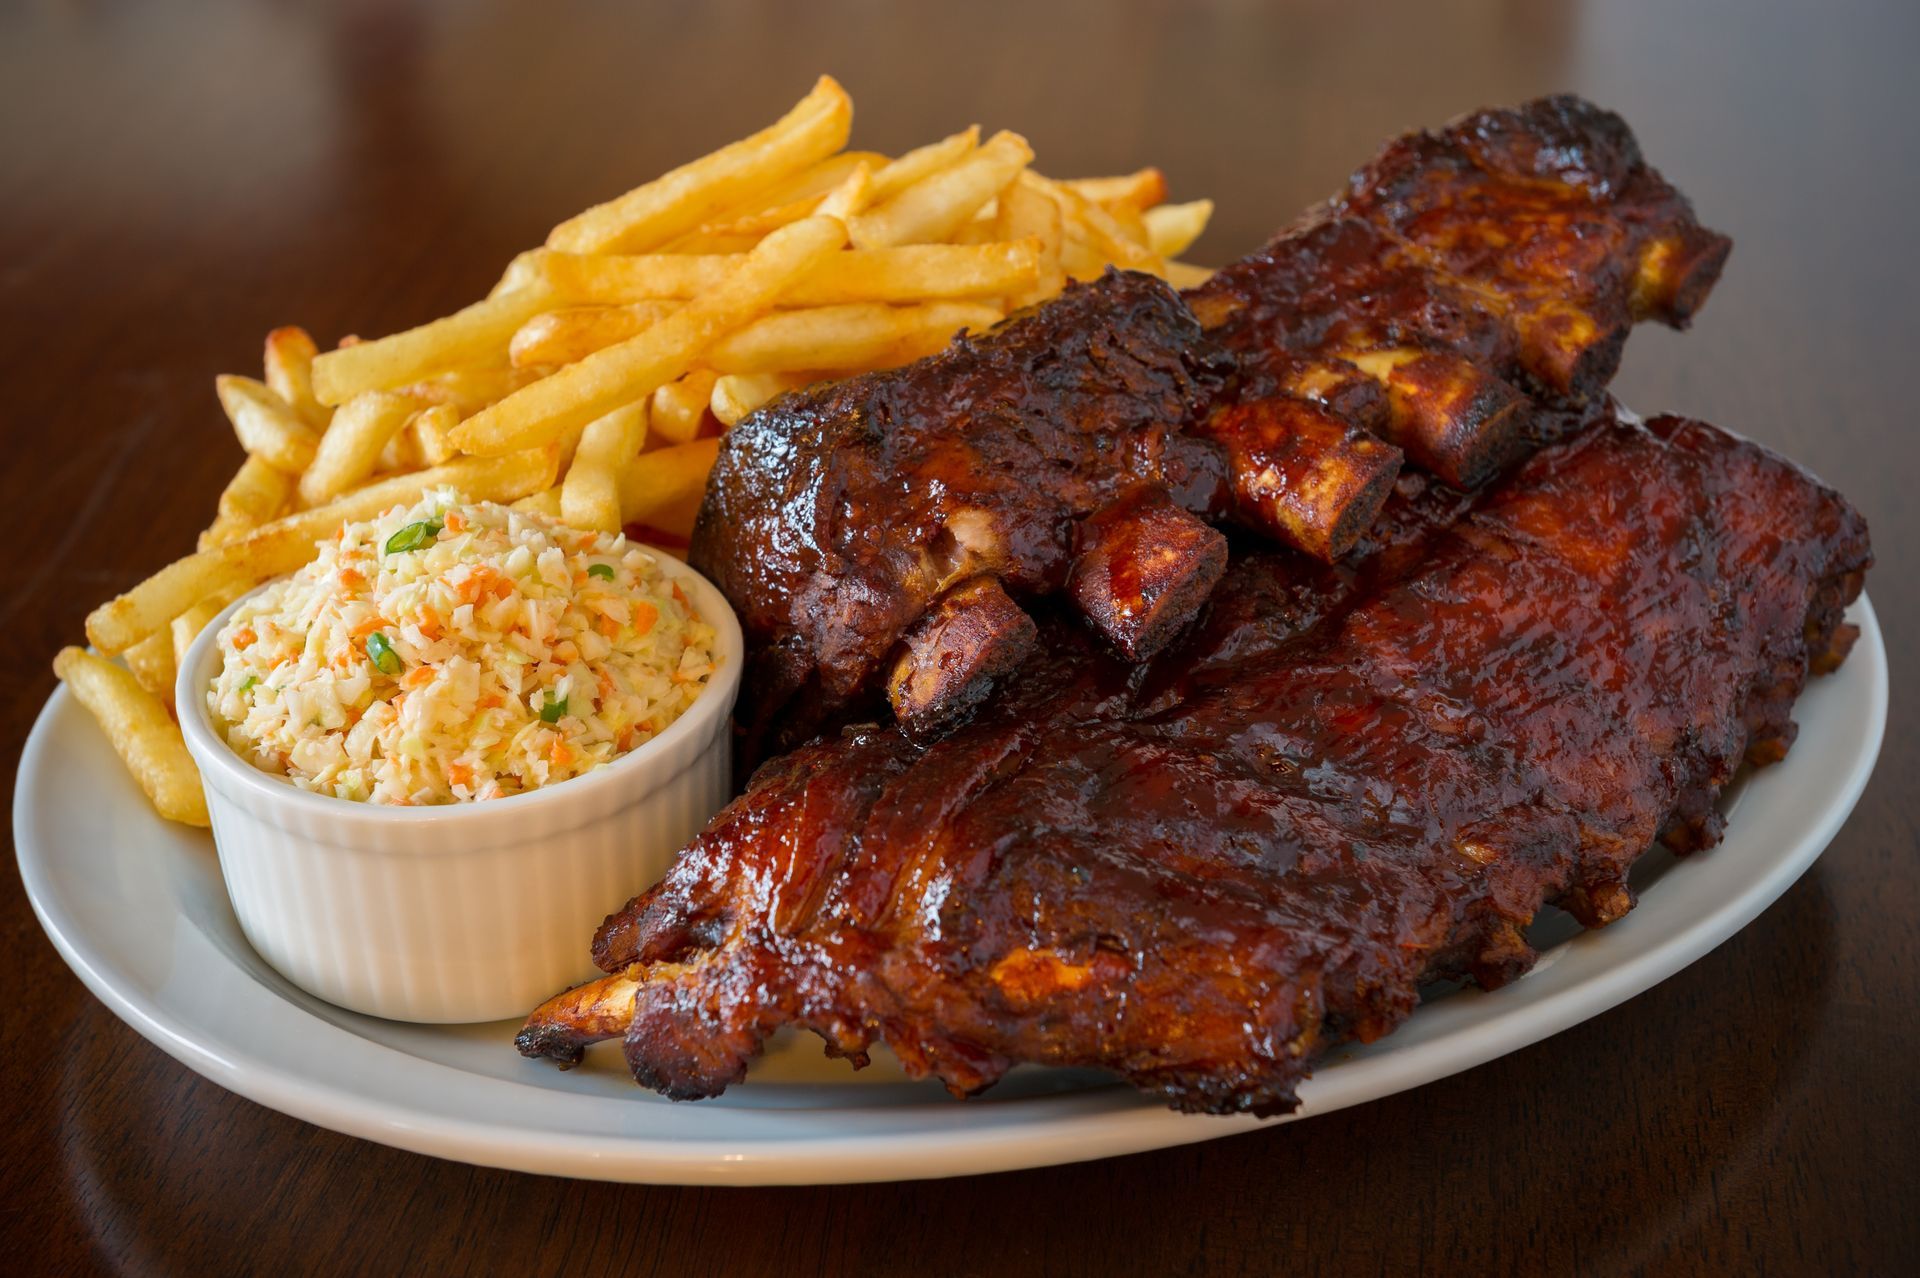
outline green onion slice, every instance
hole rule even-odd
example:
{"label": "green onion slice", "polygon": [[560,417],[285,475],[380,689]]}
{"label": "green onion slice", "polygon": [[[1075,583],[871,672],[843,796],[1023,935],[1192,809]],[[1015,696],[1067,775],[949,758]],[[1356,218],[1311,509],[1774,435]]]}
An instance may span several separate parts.
{"label": "green onion slice", "polygon": [[615,579],[616,574],[614,568],[610,565],[602,563],[593,563],[587,569],[587,574],[591,577],[595,577],[610,581]]}
{"label": "green onion slice", "polygon": [[545,723],[552,724],[556,722],[567,713],[568,703],[566,698],[555,699],[550,696],[539,712],[541,720]]}
{"label": "green onion slice", "polygon": [[375,631],[369,635],[366,642],[366,652],[371,662],[379,672],[392,676],[401,674],[403,666],[402,660],[383,633]]}
{"label": "green onion slice", "polygon": [[394,533],[385,543],[384,552],[388,554],[418,550],[432,544],[445,525],[439,520],[424,520],[408,524]]}

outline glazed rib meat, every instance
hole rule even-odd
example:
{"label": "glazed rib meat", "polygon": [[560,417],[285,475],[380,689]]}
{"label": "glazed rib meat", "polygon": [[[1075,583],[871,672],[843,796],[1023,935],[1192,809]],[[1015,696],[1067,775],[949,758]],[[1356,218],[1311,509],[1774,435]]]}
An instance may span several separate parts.
{"label": "glazed rib meat", "polygon": [[[1731,246],[1727,237],[1699,226],[1687,201],[1647,165],[1621,117],[1576,97],[1559,96],[1464,116],[1442,129],[1398,138],[1352,177],[1345,192],[1191,292],[1187,298],[1211,336],[1237,358],[1244,382],[1240,400],[1288,402],[1289,439],[1329,439],[1308,455],[1338,454],[1328,433],[1341,425],[1361,427],[1394,442],[1417,465],[1460,487],[1475,487],[1516,455],[1533,402],[1584,401],[1604,389],[1616,370],[1630,325],[1645,318],[1684,328],[1717,280]],[[1348,504],[1323,502],[1302,511],[1307,527],[1293,543],[1329,558],[1352,541]],[[1243,437],[1242,413],[1226,413],[1201,432],[1233,446]],[[1235,479],[1244,485],[1256,469],[1236,463]],[[1372,511],[1363,496],[1354,502],[1365,520]],[[1279,484],[1283,496],[1302,485]]]}
{"label": "glazed rib meat", "polygon": [[1528,968],[1527,922],[1549,901],[1598,926],[1631,908],[1627,869],[1657,838],[1686,851],[1718,838],[1715,796],[1743,763],[1777,760],[1792,740],[1791,705],[1807,674],[1838,663],[1853,634],[1839,619],[1870,561],[1865,524],[1845,501],[1790,463],[1712,427],[1671,417],[1640,426],[1602,417],[1471,497],[1409,476],[1368,541],[1348,560],[1304,575],[1287,551],[1238,551],[1200,628],[1149,665],[1125,665],[1097,651],[1077,624],[1046,619],[1046,642],[975,721],[928,747],[887,726],[852,729],[771,763],[683,854],[665,879],[607,921],[593,943],[605,979],[559,996],[535,1012],[518,1039],[523,1052],[574,1061],[594,1039],[620,1038],[637,1080],[677,1099],[711,1096],[738,1081],[769,1033],[800,1025],[857,1063],[874,1040],[959,1094],[978,1093],[1017,1063],[1103,1067],[1182,1110],[1277,1113],[1330,1044],[1384,1035],[1413,1010],[1423,981],[1464,976],[1495,987]]}
{"label": "glazed rib meat", "polygon": [[1133,661],[1152,657],[1198,615],[1225,562],[1225,540],[1207,525],[1232,522],[1326,562],[1350,551],[1377,516],[1405,459],[1461,488],[1479,485],[1523,452],[1527,418],[1541,407],[1590,401],[1613,374],[1628,327],[1642,317],[1682,326],[1716,280],[1728,247],[1644,161],[1621,119],[1576,98],[1550,98],[1395,140],[1334,200],[1181,300],[1155,279],[1116,273],[924,362],[786,396],[737,425],[724,443],[694,535],[690,561],[716,581],[742,616],[753,654],[741,705],[747,755],[800,740],[886,694],[896,721],[923,741],[966,719],[1033,648],[1033,602],[1060,593],[1110,649]]}
{"label": "glazed rib meat", "polygon": [[1111,274],[997,329],[897,371],[868,374],[789,396],[735,426],[726,438],[694,531],[690,558],[734,603],[752,649],[746,714],[808,721],[885,680],[899,722],[923,736],[969,709],[1032,648],[1034,624],[1008,595],[1039,596],[1066,589],[1077,553],[1102,525],[1081,530],[1080,522],[1105,511],[1147,512],[1165,539],[1182,538],[1182,553],[1156,565],[1135,561],[1153,580],[1125,580],[1125,574],[1075,582],[1088,614],[1127,656],[1143,657],[1177,629],[1151,606],[1164,595],[1190,601],[1182,623],[1206,596],[1225,565],[1225,539],[1190,512],[1219,509],[1226,475],[1217,449],[1178,430],[1212,399],[1227,369],[1170,287],[1144,274]]}

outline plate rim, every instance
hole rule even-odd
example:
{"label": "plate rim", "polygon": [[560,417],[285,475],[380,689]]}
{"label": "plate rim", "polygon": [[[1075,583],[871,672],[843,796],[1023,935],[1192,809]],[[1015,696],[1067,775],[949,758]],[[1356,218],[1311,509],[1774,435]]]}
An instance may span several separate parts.
{"label": "plate rim", "polygon": [[[830,1143],[774,1137],[729,1142],[553,1132],[504,1120],[427,1114],[334,1082],[318,1070],[303,1075],[262,1059],[243,1043],[208,1041],[166,1007],[150,1006],[99,961],[80,921],[65,913],[30,829],[34,788],[52,737],[72,698],[58,687],[43,706],[23,747],[16,779],[13,819],[16,859],[33,911],[64,961],[113,1013],[187,1068],[252,1101],[328,1129],[418,1153],[524,1172],[632,1182],[691,1184],[812,1184],[932,1178],[1055,1165],[1185,1144],[1300,1120],[1424,1085],[1515,1051],[1609,1010],[1703,957],[1754,919],[1812,866],[1850,816],[1874,769],[1883,743],[1890,698],[1887,654],[1876,614],[1864,591],[1847,615],[1861,628],[1860,642],[1841,670],[1820,679],[1864,681],[1869,714],[1850,743],[1844,776],[1784,855],[1712,910],[1592,975],[1496,1015],[1490,1023],[1419,1044],[1412,1064],[1386,1049],[1364,1061],[1335,1061],[1303,1086],[1300,1110],[1274,1119],[1178,1114],[1119,1085],[1079,1092],[1003,1100],[992,1105],[994,1120],[928,1132],[917,1128],[836,1136]],[[354,1033],[268,990],[267,997],[290,1006],[321,1030],[418,1068],[475,1076]],[[950,1116],[967,1111],[937,1102],[893,1108],[900,1114],[937,1107]],[[1511,990],[1547,976],[1545,960]],[[487,1078],[488,1087],[516,1089],[530,1084]],[[753,1111],[777,1127],[780,1109]],[[1393,1082],[1382,1090],[1368,1088],[1374,1074]],[[1042,1114],[1035,1107],[1049,1103],[1064,1113]],[[584,1104],[608,1103],[597,1097],[572,1097]],[[1749,783],[1765,786],[1770,768]],[[1575,939],[1605,938],[1608,928]]]}

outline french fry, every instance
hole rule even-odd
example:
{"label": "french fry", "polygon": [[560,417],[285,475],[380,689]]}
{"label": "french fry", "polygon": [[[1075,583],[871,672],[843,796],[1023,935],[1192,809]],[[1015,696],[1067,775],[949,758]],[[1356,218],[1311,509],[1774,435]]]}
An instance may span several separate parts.
{"label": "french fry", "polygon": [[718,374],[706,369],[697,369],[655,390],[649,416],[649,435],[670,444],[686,443],[696,437],[707,413]]}
{"label": "french fry", "polygon": [[1002,318],[998,309],[981,303],[941,302],[900,308],[868,303],[777,312],[764,316],[715,343],[704,360],[721,373],[753,373],[796,370],[801,368],[866,369],[892,366],[902,348],[924,349],[926,336],[937,334],[941,346],[960,328],[984,329]]}
{"label": "french fry", "polygon": [[1214,269],[1200,266],[1182,261],[1174,260],[1166,263],[1166,279],[1174,288],[1184,290],[1194,288],[1204,283],[1214,275]]}
{"label": "french fry", "polygon": [[554,300],[538,283],[477,302],[449,316],[373,341],[365,341],[321,354],[315,359],[312,372],[314,394],[322,404],[339,405],[365,391],[397,389],[461,365],[479,363],[502,352],[515,331],[536,313],[553,308]]}
{"label": "french fry", "polygon": [[327,505],[284,516],[240,539],[178,560],[89,614],[86,625],[89,638],[100,651],[113,656],[169,625],[172,618],[197,602],[225,589],[237,592],[295,570],[315,557],[317,541],[331,535],[344,523],[371,518],[392,506],[414,502],[427,490],[444,485],[458,489],[471,499],[506,502],[550,486],[557,477],[557,450],[541,448],[488,458],[462,457],[443,466],[377,481],[344,495]]}
{"label": "french fry", "polygon": [[1129,238],[1111,213],[1071,188],[1028,171],[1020,175],[1020,182],[1049,196],[1060,206],[1068,238],[1082,237],[1094,251],[1109,261],[1126,268],[1158,275],[1164,275],[1165,264],[1149,250]]}
{"label": "french fry", "polygon": [[[658,251],[676,253],[746,252],[768,231],[797,218],[786,218],[750,235],[743,232],[721,234],[718,229],[723,226],[745,227],[772,211],[799,208],[810,214],[820,201],[862,163],[876,171],[887,163],[887,157],[871,152],[844,151],[827,158],[779,182],[753,193],[717,214],[698,229],[661,245]],[[699,247],[707,242],[739,239],[745,242],[727,247]]]}
{"label": "french fry", "polygon": [[706,438],[641,454],[626,466],[619,483],[620,505],[624,523],[654,523],[659,513],[683,503],[703,489],[717,454],[720,439]]}
{"label": "french fry", "polygon": [[1061,184],[1093,202],[1108,207],[1111,212],[1125,207],[1135,212],[1143,212],[1164,202],[1169,191],[1163,171],[1155,167],[1148,167],[1126,175],[1067,180]]}
{"label": "french fry", "polygon": [[884,202],[933,173],[950,167],[977,148],[980,134],[979,125],[973,125],[964,131],[908,152],[888,163],[874,174],[870,195],[874,203]]}
{"label": "french fry", "polygon": [[646,400],[618,408],[589,424],[584,430],[561,487],[561,515],[565,523],[582,529],[615,532],[622,526],[619,475],[638,453],[649,429]]}
{"label": "french fry", "polygon": [[845,224],[830,218],[808,218],[770,234],[723,283],[631,339],[593,354],[475,414],[454,430],[454,443],[468,453],[495,455],[548,442],[626,402],[633,402],[683,373],[713,342],[771,305],[847,241]]}
{"label": "french fry", "polygon": [[248,534],[258,525],[243,519],[217,514],[212,523],[200,533],[196,541],[196,550],[205,550],[235,540]]}
{"label": "french fry", "polygon": [[294,479],[258,457],[249,456],[220,495],[217,506],[219,517],[234,526],[254,527],[269,521],[283,512],[293,493]]}
{"label": "french fry", "polygon": [[1131,243],[1141,248],[1151,251],[1148,231],[1142,213],[1124,204],[1112,207],[1098,206],[1105,208],[1122,235]]}
{"label": "french fry", "polygon": [[845,222],[864,210],[870,201],[872,178],[872,168],[863,162],[855,168],[842,183],[824,197],[813,211],[813,215],[833,217]]}
{"label": "french fry", "polygon": [[232,601],[217,595],[196,603],[174,618],[166,632],[157,633],[135,648],[164,639],[176,667],[185,662],[187,651],[203,629]]}
{"label": "french fry", "polygon": [[946,240],[1025,169],[1033,158],[1033,150],[1021,136],[1003,131],[957,162],[932,173],[904,189],[888,201],[853,219],[848,230],[855,247],[865,248]]}
{"label": "french fry", "polygon": [[589,209],[554,228],[547,241],[549,248],[578,253],[637,251],[660,247],[674,236],[695,228],[717,211],[755,190],[798,172],[843,148],[851,128],[852,102],[834,79],[822,76],[812,91],[778,122],[748,138],[721,148],[608,202]]}
{"label": "french fry", "polygon": [[263,382],[241,376],[223,375],[216,378],[216,393],[241,445],[248,454],[285,473],[298,474],[312,462],[320,438],[302,421],[290,405]]}
{"label": "french fry", "polygon": [[[795,284],[781,302],[792,305],[827,305],[865,301],[910,302],[999,295],[1032,285],[1038,276],[1044,243],[1022,236],[1007,242],[968,246],[932,244],[845,251],[830,255],[811,276]],[[713,290],[744,262],[744,255],[585,255],[546,254],[538,266],[547,285],[571,302],[593,305],[658,305],[657,299],[689,299]],[[570,330],[614,322],[594,315],[571,316],[567,309],[535,317],[514,337],[514,357],[529,362],[564,363],[578,349]],[[1057,212],[1050,224],[1058,237]]]}
{"label": "french fry", "polygon": [[364,391],[339,407],[321,441],[312,463],[298,481],[297,492],[304,505],[319,506],[358,484],[373,472],[387,443],[415,412],[417,407],[405,396],[383,391]]}
{"label": "french fry", "polygon": [[716,379],[709,403],[710,410],[723,426],[730,428],[766,403],[780,395],[817,380],[817,375],[809,372],[722,375]]}
{"label": "french fry", "polygon": [[170,708],[173,701],[173,686],[177,670],[175,650],[170,635],[163,631],[155,634],[129,648],[122,656],[126,666],[142,688]]}
{"label": "french fry", "polygon": [[679,303],[668,301],[644,301],[615,306],[577,307],[543,313],[530,319],[514,336],[510,345],[510,358],[517,367],[571,364],[603,348],[634,337],[679,308]]}
{"label": "french fry", "polygon": [[503,357],[452,369],[400,388],[398,392],[420,406],[445,406],[453,409],[456,420],[464,418],[547,374],[543,366],[516,368]]}
{"label": "french fry", "polygon": [[[411,422],[411,418],[390,436],[380,452],[374,468],[377,473],[391,473],[419,469],[426,463],[420,450],[418,438],[410,428]],[[406,401],[409,414],[415,414],[415,409],[411,401]]]}
{"label": "french fry", "polygon": [[513,509],[525,512],[538,514],[558,521],[561,517],[561,489],[555,486],[519,499],[511,503]]}
{"label": "french fry", "polygon": [[311,375],[313,362],[317,355],[317,346],[307,331],[294,325],[273,329],[265,338],[263,358],[265,381],[299,416],[314,431],[324,431],[331,416],[330,410],[314,398]]}
{"label": "french fry", "polygon": [[73,646],[60,651],[53,666],[57,675],[94,716],[128,768],[161,815],[167,819],[205,827],[208,823],[204,792],[180,732],[160,700],[141,687],[131,672]]}
{"label": "french fry", "polygon": [[414,438],[415,448],[423,465],[437,466],[452,460],[457,452],[451,441],[451,432],[460,419],[457,409],[449,404],[435,404],[419,410],[407,425],[407,433]]}
{"label": "french fry", "polygon": [[1173,258],[1186,251],[1204,232],[1210,220],[1214,206],[1211,200],[1203,199],[1180,204],[1164,204],[1145,210],[1142,216],[1147,231],[1150,250],[1164,258]]}
{"label": "french fry", "polygon": [[1058,205],[1044,194],[1017,182],[999,197],[995,221],[996,234],[1005,240],[1030,242],[1037,246],[1035,276],[1029,284],[1008,290],[1008,307],[1015,309],[1031,306],[1054,296],[1064,288],[1066,276],[1060,260],[1063,240],[1062,219]]}
{"label": "french fry", "polygon": [[531,266],[541,249],[522,251],[514,257],[488,295],[488,299],[496,299],[506,294],[522,290],[534,281],[535,274]]}

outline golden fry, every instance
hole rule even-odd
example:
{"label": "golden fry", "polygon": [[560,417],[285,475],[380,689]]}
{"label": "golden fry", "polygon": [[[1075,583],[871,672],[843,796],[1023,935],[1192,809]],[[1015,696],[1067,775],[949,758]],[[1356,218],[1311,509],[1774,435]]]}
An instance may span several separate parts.
{"label": "golden fry", "polygon": [[561,519],[561,489],[555,486],[516,500],[511,503],[513,509],[529,513],[534,513],[556,520]]}
{"label": "golden fry", "polygon": [[460,419],[457,409],[449,404],[435,404],[419,410],[407,425],[407,432],[414,439],[414,446],[422,465],[437,466],[452,460],[457,452],[451,441],[451,432]]}
{"label": "golden fry", "polygon": [[1147,167],[1130,174],[1105,177],[1068,180],[1060,184],[1093,202],[1108,207],[1110,211],[1126,208],[1138,213],[1159,205],[1167,199],[1168,187],[1163,171],[1155,167]]}
{"label": "golden fry", "polygon": [[287,402],[265,384],[254,379],[232,375],[216,377],[216,393],[243,448],[251,455],[288,474],[298,474],[312,462],[320,438],[303,422]]}
{"label": "golden fry", "polygon": [[187,651],[203,629],[232,601],[220,594],[195,604],[173,619],[167,632],[157,633],[135,648],[164,639],[176,664],[184,663]]}
{"label": "golden fry", "polygon": [[383,391],[368,391],[355,396],[336,411],[310,466],[300,478],[297,489],[301,501],[308,506],[318,506],[359,483],[374,471],[384,448],[417,409],[405,396]]}
{"label": "golden fry", "polygon": [[572,363],[606,347],[634,337],[680,307],[676,301],[645,301],[616,306],[571,308],[547,312],[532,318],[515,334],[510,347],[510,359],[519,367],[553,366]]}
{"label": "golden fry", "polygon": [[1030,284],[1009,289],[1007,298],[1009,309],[1017,309],[1033,305],[1057,295],[1065,286],[1066,275],[1060,261],[1064,234],[1059,206],[1044,194],[1020,183],[1015,183],[999,197],[995,221],[995,233],[1004,240],[1030,242],[1037,247],[1035,274]]}
{"label": "golden fry", "polygon": [[[927,244],[834,253],[781,299],[784,304],[808,306],[861,302],[912,302],[964,297],[992,297],[1031,286],[1039,275],[1043,243],[1018,236],[1009,242],[972,245]],[[690,299],[712,290],[745,261],[744,255],[613,255],[598,257],[548,254],[539,269],[555,292],[576,303],[646,306],[649,299]],[[514,339],[515,359],[559,364],[577,348],[571,329],[613,322],[592,314],[575,317],[565,309],[534,317]],[[635,312],[641,319],[654,312]]]}
{"label": "golden fry", "polygon": [[1166,279],[1173,287],[1183,290],[1194,288],[1206,282],[1215,273],[1213,268],[1209,268],[1182,261],[1175,260],[1166,263]]}
{"label": "golden fry", "polygon": [[631,339],[587,357],[475,414],[454,430],[454,443],[467,452],[490,456],[548,442],[622,404],[642,398],[683,373],[715,340],[765,310],[845,243],[845,224],[830,218],[808,218],[770,234],[723,283]]}
{"label": "golden fry", "polygon": [[583,529],[617,533],[622,523],[618,476],[639,452],[648,430],[647,404],[645,400],[619,408],[589,424],[584,430],[561,487],[561,515],[565,523]]}
{"label": "golden fry", "polygon": [[876,203],[886,202],[906,188],[934,173],[952,166],[977,148],[980,134],[979,125],[973,125],[964,131],[908,152],[882,167],[874,175],[869,199]]}
{"label": "golden fry", "polygon": [[177,670],[175,649],[170,635],[163,631],[155,634],[128,649],[122,656],[126,666],[140,686],[170,708],[173,701],[174,683]]}
{"label": "golden fry", "polygon": [[869,303],[777,312],[763,317],[717,342],[707,353],[706,362],[721,373],[759,373],[807,368],[864,369],[891,366],[902,347],[925,348],[925,336],[938,335],[937,350],[961,328],[984,329],[1002,318],[998,309],[978,302],[941,302],[901,308]]}
{"label": "golden fry", "polygon": [[953,165],[929,174],[879,206],[853,219],[849,229],[855,247],[868,248],[946,240],[1021,173],[1033,158],[1032,149],[1020,135],[1003,131]]}
{"label": "golden fry", "polygon": [[204,793],[180,731],[159,699],[141,687],[131,672],[73,646],[60,651],[53,666],[57,675],[94,716],[128,768],[161,815],[167,819],[204,827],[208,822]]}
{"label": "golden fry", "polygon": [[548,239],[549,248],[580,253],[635,251],[660,247],[674,236],[694,228],[729,203],[830,156],[845,145],[851,125],[853,103],[834,79],[823,76],[806,98],[772,126],[670,172],[607,203],[593,207],[555,227]]}
{"label": "golden fry", "polygon": [[288,326],[272,330],[265,339],[263,361],[266,384],[288,404],[311,429],[324,432],[332,413],[313,396],[311,375],[313,362],[317,355],[317,347],[312,337],[303,328]]}
{"label": "golden fry", "polygon": [[456,421],[465,418],[546,374],[545,367],[516,368],[503,358],[455,368],[400,388],[397,392],[420,406],[444,406],[453,409]]}
{"label": "golden fry", "polygon": [[557,475],[557,450],[534,449],[492,458],[463,457],[439,467],[377,481],[344,495],[327,505],[287,515],[238,540],[205,550],[171,564],[89,614],[86,625],[89,638],[102,653],[116,654],[169,625],[172,618],[200,600],[224,590],[242,590],[297,569],[314,558],[317,541],[331,535],[345,522],[370,518],[393,506],[410,503],[431,487],[450,485],[474,500],[509,501],[552,485]]}
{"label": "golden fry", "polygon": [[718,374],[708,369],[695,369],[677,380],[662,386],[654,393],[649,418],[649,434],[669,444],[685,443],[696,437],[706,416]]}
{"label": "golden fry", "polygon": [[621,510],[625,523],[646,523],[662,526],[656,521],[661,512],[683,504],[704,490],[707,476],[717,455],[720,439],[708,438],[641,454],[626,467],[619,484]]}
{"label": "golden fry", "polygon": [[863,162],[855,168],[842,183],[824,197],[814,211],[814,215],[833,217],[845,222],[866,208],[871,199],[872,168]]}
{"label": "golden fry", "polygon": [[818,374],[811,372],[722,375],[716,379],[709,403],[710,410],[723,426],[730,428],[766,403],[780,395],[818,380]]}
{"label": "golden fry", "polygon": [[1069,239],[1082,237],[1095,252],[1114,264],[1156,275],[1164,275],[1165,264],[1149,250],[1130,239],[1111,213],[1071,188],[1028,171],[1020,175],[1021,182],[1049,196],[1060,206]]}
{"label": "golden fry", "polygon": [[1142,214],[1151,250],[1164,258],[1173,258],[1186,251],[1204,232],[1210,220],[1214,206],[1211,200],[1203,199],[1180,204],[1164,204],[1147,210]]}
{"label": "golden fry", "polygon": [[374,341],[361,342],[318,355],[312,369],[314,394],[322,404],[338,405],[365,391],[397,389],[461,365],[480,363],[503,352],[514,332],[532,316],[555,305],[545,288],[537,281],[529,286],[475,303],[447,317]]}
{"label": "golden fry", "polygon": [[232,526],[257,526],[279,516],[290,502],[294,485],[293,477],[275,468],[260,458],[249,456],[218,498],[218,516]]}

